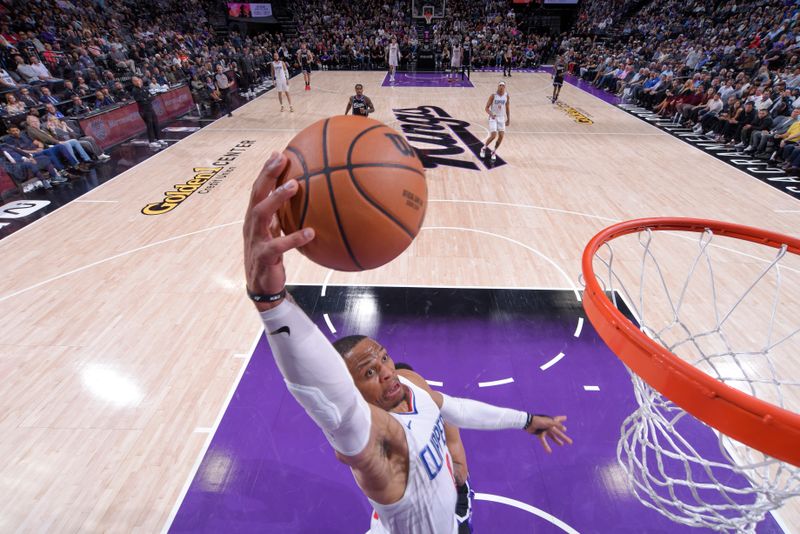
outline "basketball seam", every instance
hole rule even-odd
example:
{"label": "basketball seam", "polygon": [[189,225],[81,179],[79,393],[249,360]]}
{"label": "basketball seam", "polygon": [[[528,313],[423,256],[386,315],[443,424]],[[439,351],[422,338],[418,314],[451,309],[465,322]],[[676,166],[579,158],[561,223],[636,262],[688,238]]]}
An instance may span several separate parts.
{"label": "basketball seam", "polygon": [[360,270],[364,269],[355,256],[349,243],[340,219],[336,202],[330,174],[332,172],[328,165],[327,142],[327,132],[330,119],[326,119],[323,128],[322,142],[323,148],[323,162],[325,171],[324,174],[328,187],[331,204],[336,222],[339,230],[340,236],[350,257],[353,262]]}
{"label": "basketball seam", "polygon": [[289,145],[287,149],[294,153],[300,162],[304,175],[304,180],[306,187],[306,193],[304,197],[298,229],[303,228],[303,226],[307,212],[310,195],[310,179],[313,175],[308,173],[307,165],[305,159],[300,151]]}
{"label": "basketball seam", "polygon": [[413,167],[400,164],[388,163],[366,163],[362,164],[358,164],[344,165],[331,167],[327,166],[321,169],[308,173],[309,178],[315,176],[338,171],[351,169],[372,168],[391,168],[405,170],[418,174],[424,177],[426,176],[424,172]]}
{"label": "basketball seam", "polygon": [[[356,143],[360,137],[377,128],[384,127],[384,124],[380,124],[371,127],[360,132],[352,141],[347,155],[347,163],[346,167],[351,181],[361,196],[374,207],[396,224],[413,240],[416,236],[406,226],[376,201],[371,198],[362,188],[355,177],[353,170],[354,166],[351,163],[351,157]],[[413,168],[395,164],[374,164],[364,166],[398,168],[407,168],[410,170],[414,170],[418,173],[423,175],[425,174]]]}

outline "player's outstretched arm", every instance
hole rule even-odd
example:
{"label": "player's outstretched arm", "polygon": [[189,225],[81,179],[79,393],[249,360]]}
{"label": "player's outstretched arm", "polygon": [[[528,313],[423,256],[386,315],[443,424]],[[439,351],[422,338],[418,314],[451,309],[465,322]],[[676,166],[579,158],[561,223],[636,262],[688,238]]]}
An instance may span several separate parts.
{"label": "player's outstretched arm", "polygon": [[[399,452],[405,442],[402,428],[386,412],[368,404],[358,390],[342,358],[316,326],[290,298],[279,297],[285,290],[286,277],[283,262],[283,253],[308,243],[314,238],[314,230],[307,228],[281,237],[276,214],[280,206],[291,198],[298,190],[297,181],[291,180],[276,188],[277,181],[287,165],[286,156],[274,153],[264,166],[253,187],[244,223],[244,263],[248,292],[259,295],[277,295],[274,301],[257,302],[273,354],[290,392],[322,430],[341,460],[352,467],[362,488],[369,497],[380,502],[390,502],[397,498],[398,488],[388,483],[393,477],[387,458],[387,449]],[[398,490],[401,497],[404,485]]]}
{"label": "player's outstretched arm", "polygon": [[554,417],[494,406],[483,402],[467,399],[448,396],[437,391],[432,390],[422,377],[412,371],[402,370],[397,372],[412,381],[416,385],[426,390],[440,408],[442,416],[445,422],[460,428],[482,430],[493,430],[516,429],[523,430],[538,437],[546,452],[553,452],[547,439],[560,446],[573,443],[567,435],[564,423],[566,416],[558,416]]}

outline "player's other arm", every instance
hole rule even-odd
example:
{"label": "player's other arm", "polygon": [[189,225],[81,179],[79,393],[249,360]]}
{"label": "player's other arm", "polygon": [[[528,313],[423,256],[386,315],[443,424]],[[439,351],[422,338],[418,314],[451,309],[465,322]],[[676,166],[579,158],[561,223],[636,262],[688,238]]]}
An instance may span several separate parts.
{"label": "player's other arm", "polygon": [[368,111],[368,113],[374,113],[375,111],[374,105],[369,97],[365,97],[365,101]]}
{"label": "player's other arm", "polygon": [[469,475],[465,449],[463,445],[458,427],[446,423],[444,424],[447,446],[452,458],[455,482],[457,486],[462,486],[466,481]]}
{"label": "player's other arm", "polygon": [[[290,392],[324,433],[340,460],[352,467],[362,488],[368,496],[380,502],[392,502],[393,494],[385,501],[386,491],[392,476],[387,451],[401,451],[399,446],[405,443],[402,429],[386,412],[368,404],[358,390],[342,358],[316,326],[290,298],[277,298],[273,301],[255,303],[261,316],[276,363]],[[253,187],[244,225],[244,262],[248,291],[260,295],[280,295],[285,289],[286,276],[282,261],[284,252],[305,245],[314,238],[314,231],[308,228],[281,237],[276,214],[281,205],[288,201],[298,190],[298,183],[292,179],[276,189],[277,180],[286,168],[287,160],[283,154],[273,154],[264,166]]]}
{"label": "player's other arm", "polygon": [[490,95],[490,96],[485,107],[485,112],[488,114],[490,118],[494,118],[494,117],[491,111],[491,106],[493,102],[494,95]]}
{"label": "player's other arm", "polygon": [[510,125],[510,96],[507,95],[506,106],[506,125]]}
{"label": "player's other arm", "polygon": [[567,436],[564,424],[567,416],[551,416],[532,414],[526,412],[495,406],[475,400],[453,397],[432,390],[422,377],[412,371],[402,370],[397,372],[412,381],[416,385],[426,390],[440,409],[444,421],[459,428],[482,430],[492,430],[519,429],[538,436],[539,440],[548,454],[552,451],[547,439],[560,446],[566,443],[571,444],[572,440]]}
{"label": "player's other arm", "polygon": [[353,100],[353,96],[349,97],[348,102],[345,113],[346,116],[348,114],[352,106]]}

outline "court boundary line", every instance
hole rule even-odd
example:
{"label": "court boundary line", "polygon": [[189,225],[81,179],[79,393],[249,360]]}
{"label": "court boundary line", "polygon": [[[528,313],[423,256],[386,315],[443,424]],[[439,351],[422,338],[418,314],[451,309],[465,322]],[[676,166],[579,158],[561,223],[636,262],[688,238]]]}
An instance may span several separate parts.
{"label": "court boundary line", "polygon": [[160,245],[187,237],[209,232],[219,229],[235,225],[243,224],[243,220],[233,221],[180,235],[154,242],[104,258],[49,278],[35,284],[0,297],[0,302],[3,302],[11,298],[42,286],[96,266],[123,257]]}
{"label": "court boundary line", "polygon": [[167,534],[172,525],[187,494],[196,476],[200,466],[207,453],[211,443],[237,389],[261,339],[264,331],[262,326],[252,343],[249,353],[242,363],[224,402],[218,413],[213,425],[207,435],[206,439],[176,500],[161,530],[161,534]]}

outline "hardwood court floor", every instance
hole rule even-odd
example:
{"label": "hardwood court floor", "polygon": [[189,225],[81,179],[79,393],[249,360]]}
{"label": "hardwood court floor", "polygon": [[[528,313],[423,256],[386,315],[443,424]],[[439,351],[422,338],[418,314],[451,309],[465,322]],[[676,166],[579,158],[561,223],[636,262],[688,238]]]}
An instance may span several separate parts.
{"label": "hardwood court floor", "polygon": [[[0,531],[157,531],[164,526],[241,371],[261,325],[245,295],[241,264],[241,224],[252,181],[269,152],[282,149],[297,131],[318,119],[343,112],[354,83],[361,82],[378,109],[373,117],[399,127],[391,109],[434,105],[471,124],[469,130],[480,139],[486,135],[484,105],[502,77],[487,73],[473,73],[474,88],[381,88],[384,73],[326,72],[313,74],[313,89],[307,93],[297,78],[290,83],[295,112],[280,112],[273,91],[238,109],[233,118],[223,118],[1,242],[2,272],[0,279],[0,376],[4,377],[0,401]],[[424,230],[406,254],[381,269],[355,274],[328,271],[293,253],[285,260],[291,283],[570,288],[577,286],[582,248],[594,233],[615,221],[647,216],[688,216],[726,220],[796,235],[800,214],[796,201],[600,100],[567,85],[561,100],[593,119],[592,126],[575,122],[565,111],[547,102],[551,82],[545,74],[518,74],[506,80],[511,98],[511,125],[500,153],[508,165],[478,172],[442,166],[428,171],[430,204]],[[140,210],[162,201],[175,184],[184,184],[223,155],[237,153],[224,172],[165,214],[146,216]],[[798,505],[783,518],[791,531],[800,531]],[[800,303],[790,298],[790,317],[800,317]]]}

